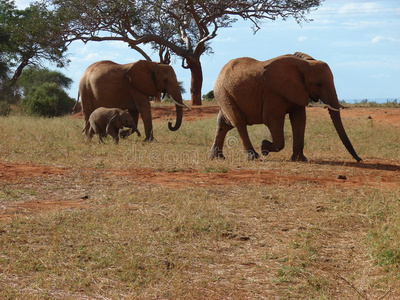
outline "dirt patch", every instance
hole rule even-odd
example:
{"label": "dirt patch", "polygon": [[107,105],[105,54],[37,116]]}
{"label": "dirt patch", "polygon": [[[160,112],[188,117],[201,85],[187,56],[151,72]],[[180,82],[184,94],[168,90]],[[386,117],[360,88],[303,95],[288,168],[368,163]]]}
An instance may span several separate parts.
{"label": "dirt patch", "polygon": [[[110,176],[122,177],[144,185],[157,185],[169,188],[184,188],[188,186],[197,186],[202,187],[211,186],[256,185],[304,185],[317,188],[332,186],[339,186],[345,188],[359,188],[363,186],[369,186],[384,189],[398,189],[400,181],[400,162],[391,160],[379,160],[375,159],[357,163],[349,162],[343,167],[343,162],[321,161],[316,161],[309,163],[322,166],[313,169],[313,174],[296,173],[292,170],[283,171],[279,168],[265,170],[241,169],[231,169],[224,173],[216,173],[203,170],[194,170],[176,171],[149,169],[110,170],[88,169],[79,169],[83,172],[87,172],[101,176]],[[70,168],[42,165],[36,165],[28,163],[12,163],[0,162],[0,185],[14,184],[32,178],[55,176],[66,178],[80,168]],[[63,199],[62,201],[52,200],[47,200],[31,202],[27,201],[13,206],[0,206],[0,217],[4,217],[21,213],[32,213],[47,210],[64,209],[82,205],[81,200],[69,201],[71,199]],[[400,126],[400,110],[396,109],[374,108],[350,108],[342,111],[343,118],[364,118],[382,124]],[[219,112],[218,106],[200,106],[184,111],[184,120],[191,121],[214,116]],[[152,109],[154,121],[174,118],[176,110],[172,107],[156,107]],[[326,109],[322,107],[310,107],[306,110],[310,116],[317,115],[329,118]],[[79,114],[71,117],[82,118]]]}
{"label": "dirt patch", "polygon": [[[354,118],[370,120],[379,124],[396,126],[400,126],[400,109],[386,108],[352,107],[341,110],[342,117],[347,118]],[[190,110],[184,108],[183,119],[185,121],[194,121],[217,115],[219,111],[219,107],[210,105],[208,106],[192,106]],[[152,107],[152,116],[154,121],[158,121],[170,119],[174,119],[176,115],[174,106],[161,106],[159,107]],[[307,114],[311,116],[315,115],[322,116],[329,118],[326,108],[320,106],[316,107],[307,107]],[[71,117],[81,119],[83,118],[82,112],[77,114],[71,116]]]}
{"label": "dirt patch", "polygon": [[[191,110],[184,108],[183,120],[188,121],[195,121],[201,119],[207,118],[212,116],[218,114],[219,110],[219,106],[208,106],[195,106],[191,107]],[[170,119],[174,119],[176,116],[175,106],[153,106],[152,109],[152,118],[154,121]],[[83,119],[82,112],[70,116],[73,118]],[[189,102],[187,102],[187,105],[190,106]]]}
{"label": "dirt patch", "polygon": [[61,175],[67,173],[67,168],[48,166],[35,165],[27,163],[6,163],[0,162],[0,181],[10,181],[15,182],[22,178],[31,177],[43,176],[56,175]]}
{"label": "dirt patch", "polygon": [[[294,185],[311,184],[316,187],[339,186],[349,188],[358,188],[366,185],[372,187],[388,189],[397,189],[400,181],[400,164],[393,164],[376,161],[370,161],[361,164],[353,163],[348,163],[348,169],[339,171],[335,170],[328,172],[325,170],[311,174],[297,174],[280,170],[249,170],[243,169],[229,170],[225,173],[209,173],[198,170],[194,170],[182,172],[166,172],[148,169],[135,169],[123,171],[112,170],[106,172],[109,175],[128,177],[137,182],[149,183],[174,188],[183,188],[187,186],[197,186],[201,187],[210,186],[255,185]],[[314,162],[314,164],[328,164],[335,165],[334,162],[321,162]],[[342,175],[349,173],[353,175]]]}
{"label": "dirt patch", "polygon": [[18,215],[28,215],[36,213],[67,209],[83,208],[87,208],[89,201],[83,199],[80,201],[65,201],[49,200],[29,201],[8,206],[4,209],[0,209],[0,220],[5,219],[9,219]]}
{"label": "dirt patch", "polygon": [[400,109],[380,108],[360,108],[354,107],[356,108],[345,109],[341,112],[344,117],[352,118],[356,118],[370,120],[379,124],[396,126],[400,126]]}
{"label": "dirt patch", "polygon": [[[311,174],[298,174],[292,171],[273,170],[241,169],[226,170],[226,173],[209,173],[202,170],[191,170],[175,172],[157,170],[148,168],[120,170],[110,169],[98,169],[60,168],[51,166],[39,165],[4,163],[0,163],[0,184],[15,183],[31,178],[55,176],[57,180],[66,181],[71,177],[74,170],[91,176],[107,178],[112,177],[127,179],[140,186],[160,186],[177,189],[195,186],[199,187],[220,186],[254,186],[258,185],[271,186],[302,186],[313,189],[328,188],[333,186],[350,189],[357,189],[364,186],[387,190],[399,188],[400,176],[400,163],[374,160],[361,163],[348,163],[344,167],[342,163],[318,161],[309,163],[324,166],[329,165],[329,168],[318,168]],[[0,207],[0,219],[8,218],[12,216],[29,214],[46,211],[50,211],[81,207],[88,204],[83,197],[75,200],[70,199],[29,201],[15,204],[7,202]]]}
{"label": "dirt patch", "polygon": [[[184,109],[183,118],[186,121],[195,121],[201,119],[207,118],[212,116],[218,114],[219,110],[219,106],[195,106],[190,108],[192,110]],[[168,107],[152,107],[152,114],[153,120],[174,119],[176,115],[175,108],[170,106]]]}

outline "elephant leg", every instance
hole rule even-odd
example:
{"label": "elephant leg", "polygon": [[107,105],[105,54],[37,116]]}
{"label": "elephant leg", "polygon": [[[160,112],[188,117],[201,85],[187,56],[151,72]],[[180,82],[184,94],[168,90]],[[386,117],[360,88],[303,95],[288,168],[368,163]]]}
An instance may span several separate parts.
{"label": "elephant leg", "polygon": [[292,128],[293,140],[293,153],[290,161],[299,161],[308,162],[307,158],[303,154],[304,145],[304,141],[306,122],[306,116],[305,107],[301,107],[289,113]]}
{"label": "elephant leg", "polygon": [[230,130],[234,128],[233,126],[226,121],[221,111],[220,111],[218,116],[217,123],[217,128],[213,145],[211,149],[210,158],[211,159],[216,158],[220,158],[225,159],[225,157],[223,154],[223,146],[226,135]]}
{"label": "elephant leg", "polygon": [[86,136],[90,135],[89,134],[89,118],[91,114],[95,109],[95,108],[92,103],[93,103],[93,96],[88,95],[84,102],[82,99],[82,111],[84,118],[84,127],[83,131]]}
{"label": "elephant leg", "polygon": [[245,123],[241,123],[236,125],[238,126],[236,127],[238,131],[243,144],[244,148],[246,152],[247,157],[249,160],[258,159],[259,157],[259,155],[255,150],[250,140],[247,129],[247,125]]}
{"label": "elephant leg", "polygon": [[129,113],[131,116],[134,122],[136,129],[138,125],[138,116],[139,114],[137,110],[135,110],[129,109]]}
{"label": "elephant leg", "polygon": [[98,134],[99,143],[104,143],[103,136],[102,134]]}
{"label": "elephant leg", "polygon": [[118,144],[119,140],[119,128],[113,127],[109,126],[111,127],[108,127],[108,129],[107,134],[111,135],[115,143]]}
{"label": "elephant leg", "polygon": [[143,121],[145,132],[145,141],[152,141],[154,140],[152,123],[151,106],[150,102],[146,97],[146,101],[142,101],[142,106],[139,108],[138,104],[137,106],[140,114]]}
{"label": "elephant leg", "polygon": [[261,151],[263,155],[268,155],[270,151],[271,152],[278,152],[283,149],[285,144],[284,137],[284,128],[285,116],[284,114],[280,116],[276,116],[268,118],[265,122],[265,124],[269,129],[271,133],[272,138],[272,142],[266,140],[262,140]]}
{"label": "elephant leg", "polygon": [[86,134],[88,135],[84,134],[87,138],[87,141],[91,141],[95,133],[93,129],[90,127],[88,130],[88,134]]}
{"label": "elephant leg", "polygon": [[255,150],[250,140],[247,129],[247,125],[246,118],[242,111],[238,108],[233,100],[230,101],[231,106],[225,107],[232,118],[230,118],[231,126],[234,126],[237,130],[239,134],[241,139],[248,158],[250,160],[259,158],[259,155]]}

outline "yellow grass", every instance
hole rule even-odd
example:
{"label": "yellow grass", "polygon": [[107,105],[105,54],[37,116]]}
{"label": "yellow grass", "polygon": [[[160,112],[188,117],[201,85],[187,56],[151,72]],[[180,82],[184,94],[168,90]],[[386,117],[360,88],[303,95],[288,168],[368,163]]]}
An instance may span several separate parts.
{"label": "yellow grass", "polygon": [[[345,150],[327,117],[308,119],[305,154],[310,160],[309,164],[288,162],[291,152],[290,125],[286,129],[286,148],[279,153],[273,153],[260,161],[245,161],[237,131],[230,131],[226,147],[226,161],[209,161],[208,154],[214,137],[216,118],[185,122],[177,132],[169,132],[166,121],[154,122],[155,143],[144,143],[142,138],[132,136],[115,146],[110,138],[105,144],[85,143],[81,133],[82,121],[69,117],[46,119],[21,116],[0,118],[0,161],[12,164],[22,163],[67,168],[61,175],[26,176],[12,181],[0,180],[0,210],[7,211],[12,217],[0,219],[0,299],[381,299],[395,299],[399,296],[400,240],[400,190],[388,184],[389,176],[398,176],[400,129],[389,126],[373,124],[367,119],[345,119],[345,126],[357,152],[366,162],[360,168]],[[38,211],[15,209],[19,204],[49,201],[75,204],[69,208]],[[251,126],[251,138],[257,150],[268,132],[264,126]],[[255,176],[254,184],[250,177],[217,184],[217,179],[232,172],[249,172]],[[160,173],[174,180],[174,185],[163,184],[151,179]],[[137,169],[149,171],[149,177],[135,178]],[[336,179],[338,175],[346,175],[348,179],[342,183]],[[197,176],[206,182],[190,181],[191,176]]]}

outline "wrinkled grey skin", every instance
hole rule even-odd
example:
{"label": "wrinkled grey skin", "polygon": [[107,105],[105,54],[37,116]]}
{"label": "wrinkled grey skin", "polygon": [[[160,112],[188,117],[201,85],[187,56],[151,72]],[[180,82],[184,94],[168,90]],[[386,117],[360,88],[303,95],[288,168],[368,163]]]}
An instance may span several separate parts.
{"label": "wrinkled grey skin", "polygon": [[137,129],[134,121],[128,111],[124,111],[120,109],[116,108],[108,108],[100,107],[93,111],[90,116],[87,124],[84,130],[85,134],[87,132],[88,139],[92,139],[93,135],[96,134],[99,136],[99,142],[103,142],[102,138],[108,134],[112,136],[116,144],[119,142],[119,134],[120,130],[124,127],[128,127],[132,129],[132,132],[136,132],[140,137],[141,135]]}

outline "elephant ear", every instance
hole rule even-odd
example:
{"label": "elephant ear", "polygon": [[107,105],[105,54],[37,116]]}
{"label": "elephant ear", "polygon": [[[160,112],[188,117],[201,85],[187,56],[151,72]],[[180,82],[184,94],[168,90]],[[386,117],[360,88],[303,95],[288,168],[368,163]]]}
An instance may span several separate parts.
{"label": "elephant ear", "polygon": [[299,58],[291,56],[282,56],[268,62],[264,67],[263,73],[266,86],[272,91],[291,102],[301,106],[307,106],[309,102],[309,96],[304,81],[304,76],[300,65],[298,64]]}
{"label": "elephant ear", "polygon": [[156,63],[149,61],[144,60],[140,60],[131,64],[125,72],[125,75],[129,80],[134,88],[141,93],[148,96],[152,96],[156,94],[157,90],[155,79],[155,71]]}
{"label": "elephant ear", "polygon": [[110,119],[106,127],[106,131],[108,134],[109,130],[109,126],[110,126],[117,121],[120,114],[119,113],[115,113]]}

